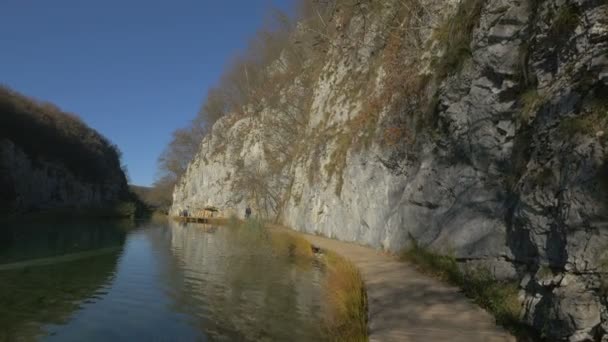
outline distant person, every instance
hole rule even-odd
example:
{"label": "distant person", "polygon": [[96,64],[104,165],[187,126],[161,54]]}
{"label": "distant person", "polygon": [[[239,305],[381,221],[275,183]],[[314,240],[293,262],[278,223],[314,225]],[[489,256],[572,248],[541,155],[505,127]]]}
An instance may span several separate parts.
{"label": "distant person", "polygon": [[251,215],[252,211],[250,207],[248,205],[245,210],[245,218],[248,219]]}

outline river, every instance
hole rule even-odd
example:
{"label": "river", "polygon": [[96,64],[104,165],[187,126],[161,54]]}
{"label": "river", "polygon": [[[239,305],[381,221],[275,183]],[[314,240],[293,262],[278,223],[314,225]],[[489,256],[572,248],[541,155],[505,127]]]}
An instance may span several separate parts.
{"label": "river", "polygon": [[322,314],[324,305],[322,264],[313,259],[300,260],[273,252],[272,244],[263,230],[232,227],[216,227],[156,220],[136,223],[131,221],[121,222],[18,224],[4,224],[0,232],[0,340],[85,341],[124,341],[143,340],[166,341],[314,341],[324,340]]}

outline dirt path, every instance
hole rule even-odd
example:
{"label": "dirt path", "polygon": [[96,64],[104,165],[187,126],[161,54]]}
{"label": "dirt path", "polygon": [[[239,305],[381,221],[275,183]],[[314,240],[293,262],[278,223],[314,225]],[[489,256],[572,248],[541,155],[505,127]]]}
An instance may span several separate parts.
{"label": "dirt path", "polygon": [[332,250],[353,262],[361,270],[368,293],[370,341],[428,342],[433,341],[469,342],[484,341],[492,342],[515,341],[513,337],[503,329],[496,326],[492,316],[471,302],[455,288],[423,275],[418,272],[411,266],[383,253],[370,248],[311,235],[301,234],[313,244],[323,249]]}

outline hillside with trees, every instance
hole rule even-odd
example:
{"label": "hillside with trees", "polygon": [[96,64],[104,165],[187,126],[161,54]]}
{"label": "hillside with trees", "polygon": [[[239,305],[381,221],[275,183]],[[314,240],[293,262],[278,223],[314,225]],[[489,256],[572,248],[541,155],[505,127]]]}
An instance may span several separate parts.
{"label": "hillside with trees", "polygon": [[106,138],[88,126],[76,115],[64,112],[51,103],[39,101],[28,97],[6,87],[0,87],[0,188],[0,206],[9,213],[56,208],[100,207],[129,198],[127,179],[120,162],[121,154],[119,149]]}

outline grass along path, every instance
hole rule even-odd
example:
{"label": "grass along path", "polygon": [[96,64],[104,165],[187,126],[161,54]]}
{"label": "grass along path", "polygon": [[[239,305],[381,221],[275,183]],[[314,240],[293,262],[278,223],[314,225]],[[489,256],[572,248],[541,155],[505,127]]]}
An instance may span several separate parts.
{"label": "grass along path", "polygon": [[495,320],[492,316],[465,297],[457,287],[447,285],[436,279],[422,274],[409,264],[400,261],[396,258],[370,248],[321,237],[293,232],[305,238],[312,244],[322,249],[332,251],[350,261],[360,270],[367,290],[368,320],[369,341],[427,342],[432,341],[475,342],[492,342],[515,341],[514,337],[500,327],[496,326]]}

